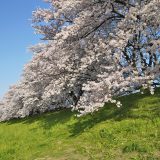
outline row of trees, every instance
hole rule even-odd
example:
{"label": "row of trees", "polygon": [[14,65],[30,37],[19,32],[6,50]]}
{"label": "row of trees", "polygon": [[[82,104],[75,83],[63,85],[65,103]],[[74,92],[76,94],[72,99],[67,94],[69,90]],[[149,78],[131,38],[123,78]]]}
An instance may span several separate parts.
{"label": "row of trees", "polygon": [[22,117],[60,108],[70,108],[78,110],[81,115],[97,110],[106,102],[116,103],[119,108],[121,106],[121,102],[114,100],[114,96],[121,95],[127,91],[132,91],[139,87],[150,87],[151,93],[155,93],[152,85],[154,80],[159,79],[160,69],[159,63],[160,59],[160,4],[159,0],[64,0],[44,0],[51,5],[49,9],[42,9],[40,8],[33,12],[33,26],[38,34],[43,34],[42,39],[48,43],[41,43],[30,48],[34,54],[32,61],[25,65],[22,79],[7,92],[0,104],[0,119],[1,121],[13,118]]}

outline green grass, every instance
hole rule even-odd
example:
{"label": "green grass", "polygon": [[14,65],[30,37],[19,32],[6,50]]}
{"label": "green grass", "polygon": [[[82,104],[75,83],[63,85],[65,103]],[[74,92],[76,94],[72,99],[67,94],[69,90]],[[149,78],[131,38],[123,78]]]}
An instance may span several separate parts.
{"label": "green grass", "polygon": [[160,160],[160,89],[158,89],[155,95],[151,95],[148,93],[143,94],[145,95],[138,94],[126,96],[119,98],[123,103],[123,107],[117,108],[112,104],[107,104],[99,111],[93,114],[80,118],[76,118],[72,112],[68,110],[59,111],[51,113],[44,114],[40,116],[36,116],[19,120],[14,120],[0,124],[0,160]]}

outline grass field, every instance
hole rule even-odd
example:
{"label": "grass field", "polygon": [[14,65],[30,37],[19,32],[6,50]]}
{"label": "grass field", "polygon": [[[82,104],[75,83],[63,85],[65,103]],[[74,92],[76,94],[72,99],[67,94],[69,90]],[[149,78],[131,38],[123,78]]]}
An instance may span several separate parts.
{"label": "grass field", "polygon": [[111,104],[106,104],[104,108],[94,114],[79,118],[76,118],[72,112],[68,110],[59,111],[51,113],[44,114],[40,116],[36,116],[19,120],[14,120],[4,123],[0,123],[0,160],[160,160],[160,89],[158,89],[155,95],[151,95],[148,93],[143,94],[145,95],[138,94],[126,96],[120,98],[123,104],[123,107],[119,108]]}

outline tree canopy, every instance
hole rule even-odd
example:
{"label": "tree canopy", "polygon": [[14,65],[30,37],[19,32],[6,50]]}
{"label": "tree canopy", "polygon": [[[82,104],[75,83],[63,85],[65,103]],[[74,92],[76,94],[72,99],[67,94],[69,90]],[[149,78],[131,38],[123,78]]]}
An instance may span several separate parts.
{"label": "tree canopy", "polygon": [[95,111],[102,107],[105,102],[115,103],[119,108],[122,102],[114,100],[114,97],[124,94],[126,92],[132,91],[139,87],[149,88],[152,94],[154,93],[153,81],[159,79],[160,69],[160,4],[159,0],[64,0],[44,0],[51,5],[49,9],[38,8],[33,14],[32,22],[37,34],[42,34],[44,42],[30,48],[34,54],[32,61],[25,65],[22,79],[7,92],[0,104],[0,120],[7,120],[13,118],[24,117],[33,114],[54,110],[57,108],[71,108],[74,110],[78,110],[81,115]]}

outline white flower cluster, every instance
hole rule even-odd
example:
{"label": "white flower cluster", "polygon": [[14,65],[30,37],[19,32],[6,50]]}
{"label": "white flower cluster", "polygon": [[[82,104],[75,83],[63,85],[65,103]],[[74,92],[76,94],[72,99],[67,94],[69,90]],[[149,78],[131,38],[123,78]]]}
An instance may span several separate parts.
{"label": "white flower cluster", "polygon": [[159,78],[160,74],[160,68],[159,64],[160,60],[160,2],[156,0],[130,0],[126,1],[120,0],[105,0],[101,1],[79,0],[45,0],[52,5],[50,9],[39,9],[33,13],[33,21],[36,32],[44,35],[44,40],[48,40],[47,43],[41,43],[31,48],[34,53],[33,59],[24,68],[24,72],[19,83],[11,87],[0,103],[0,121],[8,120],[14,118],[19,118],[52,110],[63,108],[71,108],[80,112],[79,116],[96,111],[107,102],[115,103],[118,107],[122,107],[122,102],[113,99],[116,96],[123,95],[127,92],[133,91],[142,86],[150,89],[152,95],[156,86],[153,85],[154,80]]}

